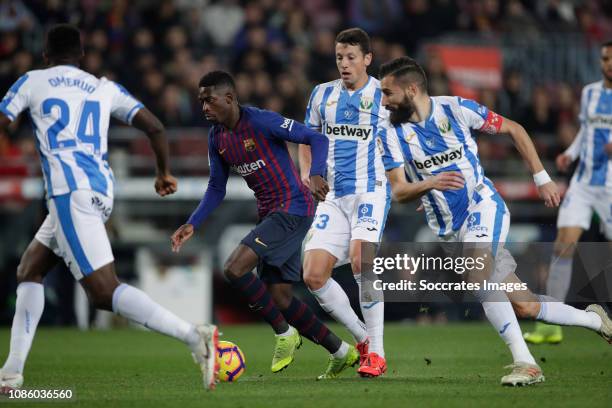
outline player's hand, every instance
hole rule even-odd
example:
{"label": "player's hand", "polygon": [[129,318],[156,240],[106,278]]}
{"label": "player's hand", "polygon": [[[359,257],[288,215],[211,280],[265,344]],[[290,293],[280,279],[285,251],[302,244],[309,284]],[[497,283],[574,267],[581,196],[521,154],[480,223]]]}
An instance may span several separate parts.
{"label": "player's hand", "polygon": [[155,182],[155,189],[159,196],[164,196],[169,195],[175,193],[177,190],[177,181],[174,177],[169,174],[157,174]]}
{"label": "player's hand", "polygon": [[604,150],[608,155],[612,156],[612,142],[611,142],[604,145]]}
{"label": "player's hand", "polygon": [[327,193],[329,192],[329,186],[327,182],[321,175],[310,176],[310,189],[314,196],[318,201],[324,201]]}
{"label": "player's hand", "polygon": [[463,188],[465,183],[463,176],[460,172],[442,172],[430,178],[431,182],[431,189],[442,191],[449,190],[455,190]]}
{"label": "player's hand", "polygon": [[566,172],[571,164],[573,160],[572,159],[569,155],[563,154],[561,154],[557,156],[555,161],[557,169],[562,172]]}
{"label": "player's hand", "polygon": [[556,185],[554,181],[551,181],[538,187],[540,197],[544,200],[546,207],[553,208],[559,206],[560,202],[560,196]]}
{"label": "player's hand", "polygon": [[194,232],[194,226],[191,224],[184,224],[175,231],[171,238],[172,251],[178,253],[182,245],[193,236]]}
{"label": "player's hand", "polygon": [[304,185],[310,189],[310,175],[308,174],[301,174],[301,180]]}

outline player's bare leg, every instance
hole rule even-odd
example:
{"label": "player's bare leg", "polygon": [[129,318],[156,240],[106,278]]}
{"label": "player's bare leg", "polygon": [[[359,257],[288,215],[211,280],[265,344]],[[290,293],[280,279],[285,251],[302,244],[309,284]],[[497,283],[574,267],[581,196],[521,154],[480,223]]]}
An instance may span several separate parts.
{"label": "player's bare leg", "polygon": [[[565,301],[571,283],[573,258],[576,245],[584,231],[581,227],[559,227],[554,246],[554,251],[550,263],[546,286],[546,294],[551,297],[560,301]],[[551,325],[541,322],[536,322],[534,331],[525,333],[523,338],[530,343],[537,344],[547,343],[556,344],[562,341],[563,336],[561,326],[557,325]]]}
{"label": "player's bare leg", "polygon": [[358,317],[351,306],[350,301],[344,290],[332,277],[332,271],[338,259],[329,252],[323,249],[312,249],[304,252],[304,282],[324,310],[337,321],[345,326],[353,336],[357,344],[356,346],[360,353],[360,357],[364,360],[367,355],[368,351],[368,343],[367,334],[364,323]]}
{"label": "player's bare leg", "polygon": [[208,325],[196,326],[178,317],[152,300],[149,296],[142,291],[124,283],[120,283],[115,272],[114,263],[109,263],[81,279],[80,282],[94,306],[99,309],[111,311],[128,319],[160,333],[176,338],[189,346],[196,362],[200,365],[203,377],[203,384],[206,389],[214,389],[217,374],[216,359],[216,353],[218,333],[215,325]]}
{"label": "player's bare leg", "polygon": [[51,250],[35,239],[33,239],[22,256],[17,271],[17,295],[14,319],[12,323],[10,349],[7,359],[0,373],[0,393],[5,393],[12,389],[19,389],[23,383],[23,371],[44,306],[44,289],[42,283],[44,277],[50,269],[56,265],[59,259]]}
{"label": "player's bare leg", "polygon": [[[359,294],[360,306],[366,328],[367,340],[358,344],[358,349],[363,357],[360,362],[359,374],[364,377],[377,377],[385,373],[387,369],[385,357],[383,341],[384,321],[384,302],[379,299],[375,299],[369,294],[364,292],[362,288],[362,265],[371,265],[374,254],[369,251],[362,252],[364,241],[357,239],[350,242],[349,253],[351,265],[354,276],[359,288]],[[368,249],[373,249],[375,244],[369,242]],[[366,292],[369,285],[366,285]],[[382,296],[378,292],[377,296]]]}

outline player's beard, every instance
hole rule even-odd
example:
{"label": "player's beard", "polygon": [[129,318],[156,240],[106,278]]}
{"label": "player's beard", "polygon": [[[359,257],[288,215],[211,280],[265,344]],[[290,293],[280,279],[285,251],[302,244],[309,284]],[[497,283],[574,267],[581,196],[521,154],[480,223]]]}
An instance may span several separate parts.
{"label": "player's beard", "polygon": [[609,76],[606,71],[607,70],[602,69],[602,74],[604,77],[608,82],[612,82],[612,74],[611,72]]}
{"label": "player's beard", "polygon": [[409,121],[411,116],[413,115],[416,110],[416,107],[414,103],[409,97],[405,95],[403,100],[398,104],[398,107],[391,111],[389,121],[395,126],[400,125]]}

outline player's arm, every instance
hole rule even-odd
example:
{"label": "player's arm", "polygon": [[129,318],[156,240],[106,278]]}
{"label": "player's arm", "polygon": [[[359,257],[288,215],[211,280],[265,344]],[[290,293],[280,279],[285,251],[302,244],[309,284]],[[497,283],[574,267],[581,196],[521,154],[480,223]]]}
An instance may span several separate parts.
{"label": "player's arm", "polygon": [[270,134],[280,139],[302,145],[309,145],[311,152],[311,164],[309,173],[310,181],[310,189],[317,200],[324,201],[326,195],[329,191],[329,187],[324,177],[327,169],[328,139],[323,135],[292,119],[285,118],[277,113],[267,111],[264,118],[260,119],[261,123],[265,119],[266,124]]}
{"label": "player's arm", "polygon": [[537,186],[540,197],[544,200],[546,207],[557,207],[560,202],[560,196],[556,184],[551,179],[547,173],[537,153],[535,146],[523,126],[516,122],[506,118],[501,117],[501,125],[498,133],[505,133],[509,134],[532,175]]}
{"label": "player's arm", "polygon": [[6,114],[0,111],[0,130],[6,130],[12,121],[11,120]]}
{"label": "player's arm", "polygon": [[562,172],[566,172],[569,167],[578,157],[580,153],[580,148],[582,144],[584,138],[585,130],[583,124],[570,146],[562,153],[557,156],[555,160],[555,163],[558,169]]}
{"label": "player's arm", "polygon": [[177,192],[177,180],[171,175],[169,167],[169,159],[168,144],[164,126],[156,116],[146,108],[142,107],[135,115],[132,120],[132,126],[144,132],[149,139],[152,148],[156,157],[156,171],[155,190],[161,196],[165,196]]}
{"label": "player's arm", "polygon": [[25,74],[18,78],[13,84],[2,99],[0,103],[0,130],[6,130],[11,123],[19,116],[22,111],[26,110],[29,106],[30,96],[32,89],[32,82],[29,78],[29,74]]}
{"label": "player's arm", "polygon": [[311,150],[309,145],[299,144],[298,147],[298,159],[300,170],[300,176],[302,181],[306,186],[310,187],[310,172],[312,160],[312,155]]}
{"label": "player's arm", "polygon": [[173,193],[177,191],[177,182],[175,178],[171,176],[169,167],[168,150],[168,145],[164,127],[160,120],[143,105],[139,100],[134,97],[122,85],[109,80],[108,89],[112,96],[111,105],[111,115],[115,118],[144,132],[149,139],[152,148],[156,157],[156,171],[155,190],[161,196],[165,196]]}
{"label": "player's arm", "polygon": [[459,189],[464,188],[464,180],[460,172],[446,172],[440,173],[434,176],[421,181],[412,183],[407,180],[403,167],[398,167],[386,172],[387,177],[391,185],[393,199],[398,202],[406,202],[415,200],[426,194],[430,191],[434,189],[442,191],[446,190]]}
{"label": "player's arm", "polygon": [[421,181],[412,183],[407,180],[404,168],[404,157],[400,145],[399,139],[395,129],[383,123],[377,132],[378,141],[382,150],[382,159],[385,169],[387,178],[391,185],[392,194],[395,201],[402,202],[408,202],[419,198],[428,192],[433,189],[441,190],[460,189],[464,187],[464,180],[460,172],[444,172]]}
{"label": "player's arm", "polygon": [[556,185],[551,179],[547,173],[538,155],[534,144],[523,126],[490,110],[485,106],[479,104],[473,100],[458,98],[460,112],[467,125],[472,129],[478,130],[485,133],[494,134],[502,133],[510,135],[516,147],[534,178],[534,181],[537,186],[540,197],[544,200],[546,207],[557,207],[560,201],[560,197]]}
{"label": "player's arm", "polygon": [[[304,124],[313,130],[320,131],[321,127],[321,120],[317,104],[319,98],[318,93],[319,86],[315,87],[310,96],[306,110]],[[300,171],[300,176],[302,181],[306,186],[310,187],[310,173],[312,161],[312,154],[310,146],[305,144],[298,144],[298,160]]]}
{"label": "player's arm", "polygon": [[210,174],[208,186],[203,198],[186,223],[179,227],[171,237],[172,250],[177,253],[183,244],[192,237],[195,231],[221,203],[225,197],[227,181],[229,176],[229,168],[218,153],[216,149],[209,142],[209,154]]}

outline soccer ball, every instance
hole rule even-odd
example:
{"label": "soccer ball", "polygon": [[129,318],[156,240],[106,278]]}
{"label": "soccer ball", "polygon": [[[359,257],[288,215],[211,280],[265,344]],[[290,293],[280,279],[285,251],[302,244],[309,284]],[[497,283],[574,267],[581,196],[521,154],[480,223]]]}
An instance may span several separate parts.
{"label": "soccer ball", "polygon": [[216,359],[219,366],[218,380],[226,382],[232,382],[237,380],[244,372],[246,368],[244,354],[236,344],[228,341],[219,341],[217,355]]}

